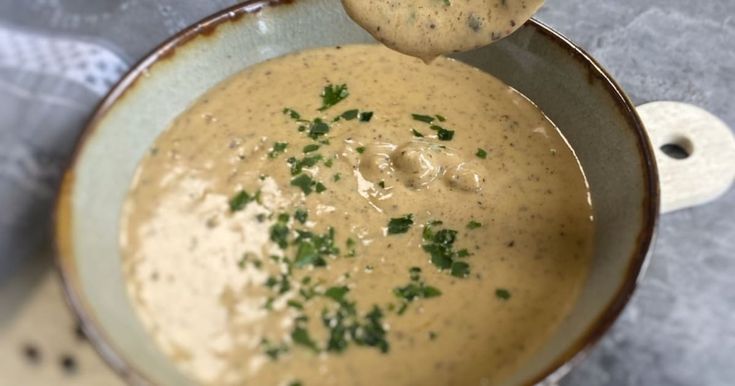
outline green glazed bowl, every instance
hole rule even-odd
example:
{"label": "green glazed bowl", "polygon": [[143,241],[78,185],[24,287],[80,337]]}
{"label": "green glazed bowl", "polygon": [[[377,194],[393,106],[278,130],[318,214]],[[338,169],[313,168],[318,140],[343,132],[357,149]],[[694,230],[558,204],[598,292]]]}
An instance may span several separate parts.
{"label": "green glazed bowl", "polygon": [[[138,163],[156,137],[175,118],[207,90],[248,66],[288,53],[316,47],[372,42],[372,38],[347,18],[338,0],[262,0],[246,2],[203,20],[167,41],[143,60],[113,89],[97,110],[78,143],[75,156],[65,176],[58,199],[56,218],[57,261],[69,300],[92,343],[110,366],[132,385],[193,385],[157,348],[134,312],[124,284],[118,240],[121,206]],[[512,36],[488,47],[459,55],[455,57],[492,74],[531,98],[560,128],[576,152],[589,180],[597,224],[596,249],[589,277],[574,308],[546,344],[502,385],[527,385],[554,381],[568,371],[569,365],[609,328],[632,294],[652,242],[658,211],[658,178],[653,153],[642,124],[631,101],[605,71],[594,60],[567,39],[537,21],[531,21]]]}

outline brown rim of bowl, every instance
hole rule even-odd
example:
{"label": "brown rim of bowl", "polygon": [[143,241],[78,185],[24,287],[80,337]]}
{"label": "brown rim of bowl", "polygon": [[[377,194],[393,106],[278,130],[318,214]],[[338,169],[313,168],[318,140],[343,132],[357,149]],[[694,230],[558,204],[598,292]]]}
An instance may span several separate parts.
{"label": "brown rim of bowl", "polygon": [[[60,275],[67,303],[75,314],[93,347],[111,368],[130,384],[153,384],[145,375],[125,360],[112,345],[84,301],[71,258],[72,252],[71,229],[71,190],[74,179],[74,168],[81,150],[106,114],[121,96],[155,63],[173,55],[177,49],[196,37],[212,33],[218,26],[228,22],[234,22],[248,14],[256,13],[267,7],[292,3],[296,0],[251,0],[225,9],[205,18],[181,31],[154,49],[140,61],[114,86],[97,107],[79,137],[59,187],[54,214],[55,250],[54,259],[57,270]],[[570,56],[578,61],[589,71],[589,75],[602,81],[637,136],[640,156],[645,174],[644,183],[647,194],[642,205],[642,230],[637,237],[635,250],[631,256],[625,279],[610,302],[582,336],[578,339],[548,367],[522,384],[534,385],[562,370],[563,365],[577,362],[601,338],[619,316],[635,290],[641,271],[644,267],[655,232],[659,211],[659,194],[658,173],[651,144],[633,103],[618,84],[598,62],[571,41],[544,24],[534,19],[528,22],[529,26],[567,50]]]}

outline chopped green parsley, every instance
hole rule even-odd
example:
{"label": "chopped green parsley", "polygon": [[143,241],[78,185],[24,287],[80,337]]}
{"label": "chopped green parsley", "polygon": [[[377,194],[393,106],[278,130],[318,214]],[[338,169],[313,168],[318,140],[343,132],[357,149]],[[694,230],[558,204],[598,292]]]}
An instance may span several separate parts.
{"label": "chopped green parsley", "polygon": [[311,144],[304,146],[302,150],[304,154],[316,151],[320,148],[320,145],[316,144]]}
{"label": "chopped green parsley", "polygon": [[348,346],[351,341],[360,346],[376,347],[383,353],[389,352],[389,344],[386,338],[387,332],[383,327],[382,319],[384,315],[380,307],[374,305],[370,312],[361,317],[358,314],[355,303],[346,298],[350,289],[346,287],[332,287],[325,292],[325,296],[337,302],[337,309],[331,310],[325,309],[322,313],[322,323],[329,331],[329,336],[326,345],[326,351],[343,352]]}
{"label": "chopped green parsley", "polygon": [[300,302],[295,300],[288,300],[287,303],[288,306],[295,309],[300,310],[304,309],[303,308],[303,303]]}
{"label": "chopped green parsley", "polygon": [[288,226],[288,222],[290,218],[289,214],[280,214],[278,218],[277,222],[271,226],[270,231],[270,240],[277,244],[281,249],[286,249],[288,245],[288,238],[290,231]]}
{"label": "chopped green parsley", "polygon": [[264,352],[267,356],[273,360],[277,360],[281,355],[287,353],[289,350],[288,346],[282,343],[278,344],[271,343],[268,339],[263,339],[261,342],[261,346]]}
{"label": "chopped green parsley", "polygon": [[295,266],[300,268],[311,265],[318,267],[323,267],[327,265],[326,257],[340,254],[339,248],[335,246],[334,239],[335,233],[334,228],[329,227],[326,233],[321,235],[309,231],[297,230],[297,236],[293,243],[297,248],[296,256],[294,262]]}
{"label": "chopped green parsley", "polygon": [[317,182],[312,179],[309,175],[305,174],[301,174],[291,180],[290,185],[295,186],[301,189],[303,193],[307,195],[311,194],[315,187]]}
{"label": "chopped green parsley", "polygon": [[482,225],[482,224],[476,221],[472,220],[467,224],[467,229],[473,230],[481,227]]}
{"label": "chopped green parsley", "polygon": [[305,347],[315,352],[319,352],[320,351],[315,341],[311,337],[308,331],[304,328],[298,325],[292,332],[291,337],[294,343]]}
{"label": "chopped green parsley", "polygon": [[399,234],[406,233],[414,223],[412,214],[409,214],[399,218],[394,218],[390,219],[387,229],[387,234],[391,235],[394,234]]}
{"label": "chopped green parsley", "polygon": [[402,301],[401,305],[397,312],[400,315],[404,313],[410,303],[417,299],[425,299],[437,297],[442,294],[440,290],[432,286],[426,285],[421,279],[421,269],[418,267],[412,267],[409,271],[411,282],[403,287],[394,288],[394,295]]}
{"label": "chopped green parsley", "polygon": [[361,112],[359,116],[359,121],[362,122],[370,122],[374,114],[373,112]]}
{"label": "chopped green parsley", "polygon": [[276,142],[268,154],[269,159],[270,158],[275,158],[286,150],[288,143],[284,142]]}
{"label": "chopped green parsley", "polygon": [[414,114],[416,113],[412,114],[411,114],[414,120],[420,121],[426,123],[431,123],[434,121],[434,117],[426,115],[418,114]]}
{"label": "chopped green parsley", "polygon": [[302,224],[304,224],[307,220],[308,216],[308,212],[304,209],[297,209],[294,213],[294,218]]}
{"label": "chopped green parsley", "polygon": [[318,111],[324,111],[335,105],[349,96],[349,92],[348,88],[346,84],[336,85],[330,84],[324,88],[321,94],[322,100],[322,106]]}
{"label": "chopped green parsley", "polygon": [[229,207],[231,212],[236,212],[242,210],[250,203],[254,201],[260,201],[260,191],[258,191],[252,195],[245,190],[241,190],[229,200]]}
{"label": "chopped green parsley", "polygon": [[451,268],[451,275],[457,277],[464,278],[468,276],[469,276],[470,270],[469,264],[465,262],[456,261],[452,263]]}
{"label": "chopped green parsley", "polygon": [[349,292],[349,288],[345,286],[338,286],[336,287],[331,287],[326,290],[324,296],[332,299],[338,302],[343,302],[346,294]]}
{"label": "chopped green parsley", "polygon": [[293,176],[302,173],[304,167],[313,167],[317,165],[323,158],[321,154],[314,154],[316,155],[304,156],[301,160],[294,157],[290,157],[287,161],[291,167],[291,175]]}
{"label": "chopped green parsley", "polygon": [[497,288],[495,292],[497,298],[501,299],[502,300],[508,300],[511,298],[511,294],[509,290],[502,288]]}
{"label": "chopped green parsley", "polygon": [[411,129],[414,136],[415,137],[420,138],[424,137],[424,135],[415,129]]}
{"label": "chopped green parsley", "polygon": [[308,134],[310,138],[315,140],[322,136],[327,134],[330,130],[329,125],[319,118],[316,118],[310,125]]}
{"label": "chopped green parsley", "polygon": [[448,141],[452,140],[455,132],[453,130],[449,130],[437,125],[431,125],[430,127],[431,129],[436,131],[437,133],[437,138],[442,141]]}
{"label": "chopped green parsley", "polygon": [[358,117],[359,110],[357,109],[354,109],[346,111],[340,115],[341,118],[350,121],[348,120],[353,120]]}
{"label": "chopped green parsley", "polygon": [[454,246],[457,236],[458,231],[449,229],[441,229],[434,232],[434,227],[443,223],[436,221],[425,225],[423,234],[424,243],[421,248],[430,255],[431,261],[435,266],[441,270],[449,270],[453,276],[463,278],[468,276],[470,272],[469,264],[465,262],[457,261],[457,258],[464,257],[469,254],[465,249],[458,252],[454,250]]}
{"label": "chopped green parsley", "polygon": [[283,111],[283,113],[287,115],[291,118],[295,120],[300,120],[301,118],[300,114],[294,110],[290,108],[284,108]]}
{"label": "chopped green parsley", "polygon": [[457,257],[464,258],[462,257],[467,257],[471,255],[467,249],[465,248],[466,249],[462,249],[458,251],[457,252]]}

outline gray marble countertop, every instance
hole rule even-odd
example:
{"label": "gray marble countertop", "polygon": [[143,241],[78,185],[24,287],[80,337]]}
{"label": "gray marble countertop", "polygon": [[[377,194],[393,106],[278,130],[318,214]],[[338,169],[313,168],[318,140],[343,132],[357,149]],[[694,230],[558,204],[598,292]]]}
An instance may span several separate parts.
{"label": "gray marble countertop", "polygon": [[[50,244],[49,219],[54,189],[73,143],[87,116],[115,79],[160,41],[204,16],[236,2],[227,0],[95,0],[7,0],[0,2],[0,221],[0,292],[11,273],[18,272]],[[632,302],[610,332],[579,366],[562,382],[563,386],[689,385],[720,386],[735,385],[735,191],[731,191],[717,202],[663,216],[652,263]],[[735,128],[735,0],[549,0],[538,18],[562,32],[592,53],[618,80],[637,104],[657,100],[685,101],[706,108]]]}

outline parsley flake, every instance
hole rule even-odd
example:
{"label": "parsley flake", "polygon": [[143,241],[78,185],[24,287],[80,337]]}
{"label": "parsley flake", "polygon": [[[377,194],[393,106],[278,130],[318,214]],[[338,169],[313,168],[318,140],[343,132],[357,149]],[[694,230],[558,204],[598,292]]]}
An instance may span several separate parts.
{"label": "parsley flake", "polygon": [[321,136],[327,134],[330,130],[329,125],[319,118],[317,118],[310,124],[309,129],[309,134],[308,132],[309,137],[316,140]]}
{"label": "parsley flake", "polygon": [[284,142],[276,142],[268,154],[268,157],[272,159],[275,158],[286,150],[288,143]]}
{"label": "parsley flake", "polygon": [[389,350],[389,344],[385,337],[387,333],[383,326],[382,319],[384,315],[381,309],[376,305],[374,305],[372,310],[365,316],[364,321],[354,330],[353,337],[355,343],[361,346],[376,347],[383,353],[387,353]]}
{"label": "parsley flake", "polygon": [[351,109],[353,110],[348,110],[341,114],[340,117],[346,120],[353,120],[358,117],[359,110],[357,109]]}
{"label": "parsley flake", "polygon": [[283,111],[283,113],[287,115],[291,118],[295,120],[300,120],[301,117],[299,113],[294,110],[290,108],[284,108]]}
{"label": "parsley flake", "polygon": [[306,156],[302,159],[298,159],[294,157],[289,158],[287,161],[291,166],[291,175],[296,176],[294,175],[300,174],[305,167],[311,167],[316,166],[318,162],[324,158],[319,154],[314,155]]}
{"label": "parsley flake", "polygon": [[294,343],[298,344],[310,349],[315,352],[319,352],[319,349],[307,330],[302,327],[297,327],[292,331],[291,337]]}
{"label": "parsley flake", "polygon": [[414,120],[420,121],[426,123],[431,123],[434,121],[434,117],[426,115],[418,114],[413,113],[415,114],[411,114]]}
{"label": "parsley flake", "polygon": [[241,190],[229,200],[229,207],[231,212],[236,212],[244,209],[251,202],[260,200],[260,191],[256,192],[254,195],[250,195],[247,191]]}
{"label": "parsley flake", "polygon": [[359,115],[359,121],[362,122],[370,122],[374,114],[373,112],[361,112]]}
{"label": "parsley flake", "polygon": [[410,302],[418,298],[431,298],[440,296],[442,294],[441,291],[434,287],[430,286],[425,286],[422,282],[422,284],[409,283],[408,285],[394,289],[394,294],[399,297]]}
{"label": "parsley flake", "polygon": [[338,286],[336,287],[331,287],[325,291],[324,296],[332,299],[338,302],[343,302],[345,295],[349,292],[349,288],[345,286]]}
{"label": "parsley flake", "polygon": [[307,221],[308,215],[307,211],[304,209],[297,209],[294,213],[294,218],[302,224],[303,224]]}
{"label": "parsley flake", "polygon": [[456,258],[469,256],[469,252],[465,249],[458,252],[454,250],[454,245],[458,232],[450,229],[442,229],[435,232],[433,228],[435,226],[441,225],[441,222],[432,222],[425,225],[423,233],[424,243],[421,248],[430,255],[430,260],[435,266],[441,270],[449,270],[452,275],[456,277],[467,277],[470,272],[469,264],[462,262],[457,262]]}
{"label": "parsley flake", "polygon": [[302,150],[304,154],[316,151],[320,148],[320,145],[316,144],[310,144],[305,146],[304,146]]}
{"label": "parsley flake", "polygon": [[411,129],[414,136],[415,137],[420,138],[424,137],[424,135],[415,129]]}
{"label": "parsley flake", "polygon": [[399,218],[391,218],[388,224],[387,231],[388,235],[395,234],[399,234],[406,233],[410,228],[413,224],[413,214],[409,214]]}
{"label": "parsley flake", "polygon": [[300,230],[297,231],[298,235],[294,242],[297,248],[296,255],[294,261],[295,266],[301,268],[311,265],[317,267],[323,267],[327,265],[326,257],[340,254],[339,248],[335,246],[334,242],[335,230],[330,227],[325,234],[321,235],[312,232]]}
{"label": "parsley flake", "polygon": [[277,222],[271,226],[270,231],[270,240],[277,244],[281,249],[286,249],[288,245],[288,237],[290,232],[288,227],[289,215],[287,214],[280,214]]}
{"label": "parsley flake", "polygon": [[346,239],[346,244],[348,252],[347,257],[354,257],[357,255],[356,250],[356,241],[351,238]]}
{"label": "parsley flake", "polygon": [[291,180],[290,185],[295,186],[301,189],[303,193],[307,195],[311,194],[315,187],[316,183],[309,175],[305,174],[301,174]]}
{"label": "parsley flake", "polygon": [[324,111],[335,105],[349,96],[349,91],[346,85],[347,84],[335,85],[330,84],[324,88],[321,94],[322,100],[322,107],[317,110]]}
{"label": "parsley flake", "polygon": [[502,288],[497,288],[495,292],[497,298],[501,299],[502,300],[508,300],[511,298],[511,294],[509,290]]}
{"label": "parsley flake", "polygon": [[260,342],[264,352],[269,358],[273,360],[277,360],[281,355],[287,353],[290,349],[284,344],[277,344],[271,343],[268,339],[264,339]]}
{"label": "parsley flake", "polygon": [[460,262],[456,261],[452,263],[451,268],[451,275],[456,277],[465,278],[469,276],[470,270],[469,264],[465,262]]}
{"label": "parsley flake", "polygon": [[287,303],[288,306],[298,310],[302,310],[303,309],[303,305],[301,302],[294,300],[288,300]]}
{"label": "parsley flake", "polygon": [[481,148],[478,148],[476,153],[475,154],[478,158],[482,159],[486,159],[488,154],[489,153],[485,150]]}
{"label": "parsley flake", "polygon": [[440,296],[443,293],[435,287],[426,285],[421,279],[421,269],[418,267],[411,267],[409,271],[411,282],[405,286],[394,288],[393,294],[403,301],[397,312],[400,315],[404,313],[410,303],[417,299],[426,299]]}
{"label": "parsley flake", "polygon": [[442,141],[448,141],[452,140],[455,132],[453,130],[449,130],[437,125],[434,125],[430,126],[431,129],[437,131],[437,138]]}
{"label": "parsley flake", "polygon": [[322,183],[321,182],[317,182],[315,186],[315,190],[317,193],[321,193],[327,190],[326,186]]}

